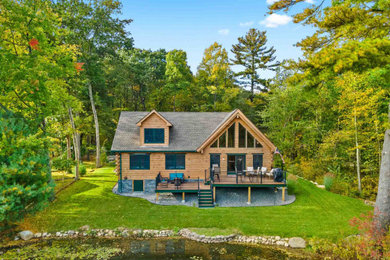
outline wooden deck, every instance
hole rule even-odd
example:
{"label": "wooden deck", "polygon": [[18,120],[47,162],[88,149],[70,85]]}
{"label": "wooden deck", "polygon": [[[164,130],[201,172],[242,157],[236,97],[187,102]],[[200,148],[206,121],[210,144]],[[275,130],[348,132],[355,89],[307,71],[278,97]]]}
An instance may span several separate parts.
{"label": "wooden deck", "polygon": [[[178,187],[177,188],[174,184],[168,183],[170,184],[166,185],[159,183],[156,189],[156,192],[175,192],[179,193],[186,192],[186,193],[197,192],[198,190],[198,182],[184,182]],[[200,185],[200,189],[204,190],[205,189],[210,189],[210,186],[203,183],[203,181],[201,181],[199,185]]]}
{"label": "wooden deck", "polygon": [[263,185],[267,186],[280,185],[285,185],[285,183],[283,182],[275,182],[272,178],[266,177],[261,178],[259,177],[254,177],[250,178],[246,176],[244,176],[236,178],[236,175],[221,175],[219,180],[216,176],[214,180],[214,184],[215,186],[224,185]]}
{"label": "wooden deck", "polygon": [[[238,183],[235,175],[221,175],[219,181],[216,177],[213,185],[216,187],[283,187],[288,186],[283,182],[276,182],[272,179],[267,177],[259,178],[253,177],[255,178],[250,178],[246,176],[238,177]],[[186,182],[177,187],[173,184],[163,185],[160,182],[154,191],[159,192],[166,192],[183,193],[181,192],[190,193],[194,193],[198,191],[198,182]],[[200,189],[204,190],[206,189],[210,189],[210,185],[205,185],[202,180],[200,183]]]}

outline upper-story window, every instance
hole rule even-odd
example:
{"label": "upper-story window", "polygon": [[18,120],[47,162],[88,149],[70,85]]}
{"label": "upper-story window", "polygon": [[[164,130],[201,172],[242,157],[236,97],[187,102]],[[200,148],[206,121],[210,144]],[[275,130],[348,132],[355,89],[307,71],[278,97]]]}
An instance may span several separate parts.
{"label": "upper-story window", "polygon": [[147,144],[160,143],[164,143],[164,128],[147,128],[145,129],[144,130],[144,143]]}
{"label": "upper-story window", "polygon": [[249,131],[247,131],[243,125],[239,124],[239,147],[242,148],[260,148],[262,147],[261,143],[250,134]]}
{"label": "upper-story window", "polygon": [[226,147],[230,148],[234,148],[235,146],[235,123],[233,123],[228,129],[228,130],[223,133],[211,146],[213,148],[226,148]]}

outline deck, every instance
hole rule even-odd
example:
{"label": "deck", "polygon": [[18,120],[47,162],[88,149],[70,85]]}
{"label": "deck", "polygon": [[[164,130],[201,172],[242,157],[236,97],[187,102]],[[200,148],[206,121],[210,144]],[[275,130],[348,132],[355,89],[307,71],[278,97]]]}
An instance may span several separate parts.
{"label": "deck", "polygon": [[[213,185],[216,187],[285,187],[287,183],[283,182],[276,182],[272,179],[267,177],[259,178],[253,177],[255,178],[250,178],[246,176],[239,177],[236,180],[236,175],[221,175],[219,181],[216,177]],[[198,182],[183,182],[178,188],[173,184],[169,183],[168,185],[159,183],[157,186],[155,191],[160,193],[164,192],[183,193],[194,193],[198,191]],[[210,189],[210,185],[206,185],[202,180],[199,184],[199,187],[201,190]]]}

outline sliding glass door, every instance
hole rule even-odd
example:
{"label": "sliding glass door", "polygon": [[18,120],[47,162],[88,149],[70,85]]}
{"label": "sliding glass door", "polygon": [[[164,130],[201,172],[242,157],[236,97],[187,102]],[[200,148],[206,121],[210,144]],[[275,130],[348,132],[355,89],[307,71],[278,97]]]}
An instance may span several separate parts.
{"label": "sliding glass door", "polygon": [[246,161],[245,159],[246,155],[244,154],[228,154],[227,170],[228,174],[235,174],[235,169],[238,169],[236,170],[241,171],[245,169]]}

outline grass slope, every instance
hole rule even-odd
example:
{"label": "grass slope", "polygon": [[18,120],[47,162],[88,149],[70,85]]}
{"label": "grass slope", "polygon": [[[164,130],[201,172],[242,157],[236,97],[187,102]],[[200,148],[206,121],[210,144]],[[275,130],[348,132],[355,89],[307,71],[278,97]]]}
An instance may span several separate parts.
{"label": "grass slope", "polygon": [[285,206],[261,207],[226,208],[201,209],[193,207],[181,206],[163,206],[153,204],[143,199],[119,196],[112,193],[112,187],[117,183],[112,167],[106,167],[89,174],[57,195],[59,197],[45,210],[25,220],[20,226],[35,231],[54,231],[75,229],[87,224],[94,228],[115,228],[121,226],[131,228],[154,229],[176,229],[188,227],[199,228],[212,228],[234,230],[238,230],[247,235],[278,235],[284,237],[300,236],[305,237],[319,237],[333,239],[350,235],[354,232],[348,223],[349,219],[371,209],[361,201],[322,190],[303,180],[298,180],[295,186],[296,201],[292,204]]}

